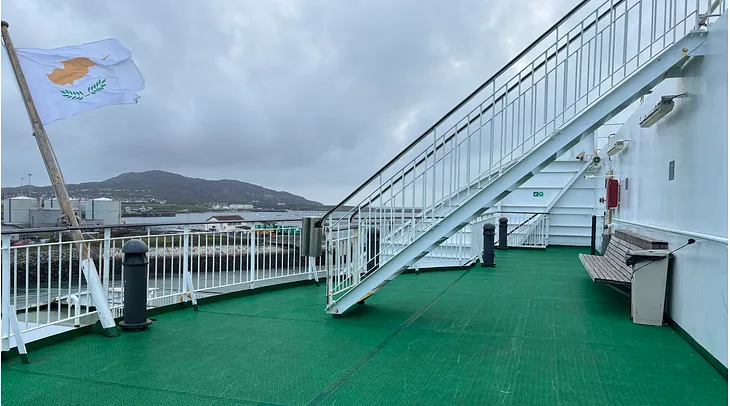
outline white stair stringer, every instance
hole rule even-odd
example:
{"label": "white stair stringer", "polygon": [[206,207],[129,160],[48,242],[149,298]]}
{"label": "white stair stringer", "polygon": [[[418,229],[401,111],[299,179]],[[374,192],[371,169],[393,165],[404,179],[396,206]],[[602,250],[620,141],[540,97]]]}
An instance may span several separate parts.
{"label": "white stair stringer", "polygon": [[702,48],[706,38],[706,32],[694,31],[670,46],[631,75],[617,84],[603,96],[581,112],[537,146],[528,154],[475,194],[469,197],[434,225],[414,238],[408,246],[380,264],[379,268],[327,306],[326,312],[332,314],[341,314],[355,304],[367,298],[384,285],[428,253],[489,208],[498,202],[587,136],[604,123],[654,87],[663,80],[670,69],[681,69],[682,65],[692,56],[701,56]]}

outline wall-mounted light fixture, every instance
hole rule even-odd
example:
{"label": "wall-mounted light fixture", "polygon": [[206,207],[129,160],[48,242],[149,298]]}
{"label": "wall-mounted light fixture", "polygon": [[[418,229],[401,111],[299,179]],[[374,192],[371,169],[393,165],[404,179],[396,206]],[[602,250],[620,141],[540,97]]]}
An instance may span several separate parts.
{"label": "wall-mounted light fixture", "polygon": [[673,100],[676,98],[681,98],[686,97],[686,93],[682,93],[682,94],[666,96],[662,96],[661,100],[646,116],[642,117],[639,123],[641,128],[649,128],[668,114],[673,110],[675,104]]}
{"label": "wall-mounted light fixture", "polygon": [[621,151],[625,148],[629,140],[627,139],[625,140],[620,140],[615,143],[607,152],[607,154],[611,156],[616,154]]}

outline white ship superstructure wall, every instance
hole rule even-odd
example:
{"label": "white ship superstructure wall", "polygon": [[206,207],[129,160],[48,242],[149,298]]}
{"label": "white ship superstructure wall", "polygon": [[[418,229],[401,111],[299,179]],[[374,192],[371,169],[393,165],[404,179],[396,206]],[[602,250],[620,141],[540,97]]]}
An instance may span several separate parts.
{"label": "white ship superstructure wall", "polygon": [[[640,107],[616,134],[616,140],[629,139],[628,147],[610,158],[615,177],[620,183],[620,203],[612,221],[614,228],[626,228],[648,235],[667,240],[672,251],[687,243],[688,238],[694,238],[699,242],[676,252],[668,283],[667,312],[672,319],[710,353],[727,367],[728,363],[728,153],[728,24],[726,14],[711,25],[704,57],[691,64],[681,78],[666,80],[645,97]],[[640,128],[639,121],[665,96],[676,95],[686,93],[688,97],[676,99],[673,111],[649,128]]]}
{"label": "white ship superstructure wall", "polygon": [[[591,232],[591,215],[602,215],[603,211],[596,190],[602,195],[603,180],[597,183],[593,176],[600,175],[602,166],[597,170],[591,167],[586,168],[594,151],[594,141],[592,137],[587,137],[514,191],[494,207],[493,211],[512,212],[549,212],[548,245],[590,246]],[[575,159],[581,153],[585,154],[583,160]]]}

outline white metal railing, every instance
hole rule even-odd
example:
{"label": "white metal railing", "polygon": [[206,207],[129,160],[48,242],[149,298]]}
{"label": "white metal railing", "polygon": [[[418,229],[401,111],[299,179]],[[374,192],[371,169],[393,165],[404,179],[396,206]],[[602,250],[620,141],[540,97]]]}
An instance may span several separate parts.
{"label": "white metal railing", "polygon": [[[299,239],[300,227],[271,225],[253,229],[224,231],[195,230],[193,225],[175,225],[176,230],[143,232],[135,235],[113,236],[118,230],[111,228],[104,229],[103,235],[85,241],[91,252],[114,317],[123,316],[124,283],[123,245],[131,239],[140,239],[148,245],[148,307],[157,307],[189,300],[189,290],[184,281],[186,268],[190,275],[194,293],[198,298],[232,291],[252,288],[258,283],[282,283],[294,279],[314,278],[309,269],[310,257],[300,256]],[[2,304],[3,319],[2,332],[3,350],[7,350],[11,334],[7,323],[9,307],[13,306],[22,334],[31,333],[43,335],[53,334],[78,325],[93,323],[96,319],[96,309],[83,275],[76,242],[61,238],[57,241],[21,246],[11,246],[10,235],[3,235],[2,244],[3,287]],[[318,273],[325,268],[317,264]]]}
{"label": "white metal railing", "polygon": [[[488,212],[478,217],[472,221],[472,225],[473,229],[472,234],[474,238],[472,245],[477,254],[481,254],[483,247],[483,236],[481,232],[481,227],[487,223],[492,223],[497,227],[496,232],[498,233],[499,221],[502,217],[507,219],[507,247],[535,248],[546,248],[549,241],[549,215],[546,213],[525,213],[503,212]],[[498,238],[498,234],[495,237],[495,243]]]}
{"label": "white metal railing", "polygon": [[[563,126],[601,99],[614,87],[636,72],[675,42],[705,23],[710,23],[726,9],[726,1],[654,0],[607,0],[603,1],[584,1],[429,129],[326,215],[323,224],[327,238],[327,249],[337,260],[327,261],[329,277],[335,278],[328,292],[328,306],[336,301],[342,294],[363,281],[369,273],[358,255],[341,255],[341,245],[354,246],[344,241],[361,235],[345,230],[362,229],[365,225],[376,229],[380,236],[379,249],[393,257],[474,195],[499,177],[505,169],[527,156]],[[371,242],[358,238],[357,249],[369,250]]]}
{"label": "white metal railing", "polygon": [[[508,221],[508,247],[546,248],[548,244],[549,226],[549,217],[547,213],[488,212],[476,218],[468,225],[445,241],[416,263],[410,268],[444,267],[466,265],[480,256],[483,249],[483,224],[492,223],[498,226],[500,218],[505,217]],[[329,256],[329,268],[334,270],[329,278],[332,283],[330,291],[336,294],[349,289],[349,276],[363,277],[393,256],[391,249],[393,245],[382,239],[379,233],[383,229],[386,238],[393,233],[388,227],[376,228],[371,223],[371,227],[340,232],[338,236],[329,236],[332,243],[332,251]]]}

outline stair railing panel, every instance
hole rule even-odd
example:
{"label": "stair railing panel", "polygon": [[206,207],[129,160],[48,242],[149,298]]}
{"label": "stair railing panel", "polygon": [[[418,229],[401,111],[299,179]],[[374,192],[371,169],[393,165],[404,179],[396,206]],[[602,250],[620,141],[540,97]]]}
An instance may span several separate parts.
{"label": "stair railing panel", "polygon": [[[583,2],[505,67],[451,111],[348,197],[324,216],[323,222],[329,249],[333,250],[337,261],[328,261],[330,277],[334,278],[334,291],[328,295],[329,303],[336,300],[334,292],[342,293],[366,278],[373,271],[354,261],[358,256],[342,255],[343,232],[368,225],[379,239],[367,238],[353,249],[366,251],[369,261],[375,260],[381,266],[482,189],[486,187],[512,165],[527,156],[564,126],[676,41],[700,25],[712,21],[713,4],[694,4],[689,0],[607,0]],[[719,1],[715,7],[716,13],[725,11],[725,1]],[[594,6],[592,13],[582,9],[588,2]],[[547,224],[534,226],[547,228]]]}

